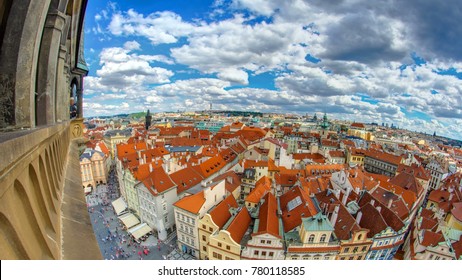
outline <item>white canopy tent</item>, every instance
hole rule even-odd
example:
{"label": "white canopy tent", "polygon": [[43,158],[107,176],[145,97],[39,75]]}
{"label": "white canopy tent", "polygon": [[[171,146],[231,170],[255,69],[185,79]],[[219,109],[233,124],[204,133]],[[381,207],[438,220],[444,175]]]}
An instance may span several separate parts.
{"label": "white canopy tent", "polygon": [[134,215],[130,213],[127,213],[120,216],[119,217],[119,218],[128,230],[134,226],[139,224],[140,222],[138,218]]}
{"label": "white canopy tent", "polygon": [[143,236],[147,234],[153,230],[145,223],[143,223],[138,225],[137,225],[128,230],[129,233],[137,240],[141,238]]}
{"label": "white canopy tent", "polygon": [[112,202],[112,205],[115,211],[117,216],[118,216],[127,210],[127,205],[123,199],[124,198],[120,197]]}

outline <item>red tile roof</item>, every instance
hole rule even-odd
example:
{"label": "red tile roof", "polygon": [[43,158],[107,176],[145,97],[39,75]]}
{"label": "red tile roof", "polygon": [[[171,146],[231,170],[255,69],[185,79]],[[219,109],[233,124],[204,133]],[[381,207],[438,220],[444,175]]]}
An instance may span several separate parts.
{"label": "red tile roof", "polygon": [[230,207],[231,208],[235,208],[239,207],[233,195],[228,195],[225,199],[212,209],[209,213],[211,216],[214,223],[221,229],[231,217]]}
{"label": "red tile roof", "polygon": [[162,168],[162,161],[157,161],[155,162],[150,162],[145,164],[137,165],[132,166],[134,167],[129,167],[130,172],[131,172],[136,180],[141,181],[148,177],[151,172],[151,170],[158,168]]}
{"label": "red tile roof", "polygon": [[416,194],[417,198],[421,195],[424,190],[422,186],[414,175],[408,173],[402,172],[404,173],[400,173],[394,177],[389,181],[390,183],[401,187],[407,190],[411,191]]}
{"label": "red tile roof", "polygon": [[322,139],[321,144],[321,146],[331,147],[340,148],[339,142],[337,141],[330,140],[326,139]]}
{"label": "red tile roof", "polygon": [[228,192],[231,193],[237,188],[241,185],[241,176],[237,174],[232,170],[229,171],[213,179],[214,184],[215,183],[220,181],[225,180],[225,187]]}
{"label": "red tile roof", "polygon": [[217,155],[207,160],[199,165],[193,167],[196,172],[200,174],[203,178],[207,178],[214,174],[220,170],[226,165],[226,161],[220,156],[222,155]]}
{"label": "red tile roof", "polygon": [[362,212],[362,217],[359,224],[362,228],[366,228],[370,230],[367,235],[370,239],[371,238],[378,234],[387,228],[388,226],[384,219],[380,213],[372,204],[368,203],[365,204],[365,205],[361,207],[360,212],[361,214]]}
{"label": "red tile roof", "polygon": [[430,180],[431,176],[430,172],[427,170],[422,166],[418,166],[415,164],[408,166],[403,164],[399,164],[397,169],[397,173],[401,173],[404,172],[415,175],[417,178],[422,179],[426,181]]}
{"label": "red tile roof", "polygon": [[330,182],[330,178],[326,177],[312,178],[306,177],[308,178],[301,178],[300,180],[301,186],[305,192],[309,195],[318,193],[326,190],[330,187],[332,186]]}
{"label": "red tile roof", "polygon": [[159,167],[160,168],[155,168],[149,175],[149,176],[145,178],[142,182],[142,186],[143,185],[155,196],[172,188],[176,186],[175,185],[167,174],[164,170],[163,168]]}
{"label": "red tile roof", "polygon": [[458,221],[462,223],[462,202],[456,202],[458,203],[453,203],[453,207],[451,211],[452,216],[458,220]]}
{"label": "red tile roof", "polygon": [[200,139],[196,139],[183,137],[177,137],[172,139],[171,138],[170,145],[173,146],[177,147],[180,146],[202,146],[202,142]]}
{"label": "red tile roof", "polygon": [[341,203],[329,189],[320,193],[314,194],[317,200],[321,209],[325,209],[325,211],[331,215],[338,205],[338,215],[334,227],[334,232],[337,237],[341,240],[349,240],[351,237],[351,232],[356,231],[362,229],[357,224],[355,219]]}
{"label": "red tile roof", "polygon": [[369,149],[366,153],[365,155],[367,156],[383,162],[389,163],[397,166],[401,163],[402,159],[402,156],[398,156],[381,151],[375,150],[373,149]]}
{"label": "red tile roof", "polygon": [[269,192],[264,197],[265,202],[261,206],[259,210],[259,222],[258,231],[252,235],[262,234],[266,233],[274,236],[278,238],[282,238],[279,234],[279,221],[277,215],[278,207],[276,199],[273,194]]}
{"label": "red tile roof", "polygon": [[280,204],[282,212],[282,218],[284,226],[284,231],[286,232],[290,231],[301,224],[301,217],[305,218],[310,217],[318,213],[313,202],[306,193],[306,192],[299,187],[294,187],[280,197]]}
{"label": "red tile roof", "polygon": [[312,162],[321,163],[325,163],[325,157],[318,153],[296,153],[298,154],[293,154],[293,159],[296,160],[301,160],[308,159],[314,161]]}
{"label": "red tile roof", "polygon": [[452,245],[454,252],[456,256],[456,260],[459,260],[461,258],[462,252],[462,238],[460,239],[456,242],[452,243]]}
{"label": "red tile roof", "polygon": [[249,194],[246,198],[245,200],[246,202],[255,203],[255,204],[259,202],[263,197],[265,195],[269,192],[271,191],[271,181],[268,177],[264,176],[261,179],[256,182],[255,187]]}
{"label": "red tile roof", "polygon": [[425,229],[433,231],[436,231],[437,228],[439,223],[438,224],[438,220],[435,218],[433,218],[421,217],[421,222],[419,228],[419,230],[423,230]]}
{"label": "red tile roof", "polygon": [[252,220],[250,214],[247,209],[246,207],[243,207],[240,212],[239,212],[231,223],[226,230],[230,233],[232,238],[235,242],[240,243],[246,232]]}
{"label": "red tile roof", "polygon": [[445,240],[443,235],[440,233],[436,233],[432,231],[426,230],[424,230],[423,233],[423,238],[420,243],[421,243],[421,245],[426,247],[430,246],[433,247],[437,245]]}
{"label": "red tile roof", "polygon": [[179,200],[175,203],[173,205],[179,208],[189,212],[193,214],[198,214],[199,212],[206,200],[204,197],[204,191],[199,192],[193,195],[187,196],[186,196],[180,200]]}
{"label": "red tile roof", "polygon": [[349,126],[352,128],[357,129],[359,128],[360,129],[364,129],[365,127],[363,123],[353,123]]}
{"label": "red tile roof", "polygon": [[182,169],[171,174],[170,173],[170,177],[172,180],[177,186],[177,193],[179,194],[201,183],[201,182],[203,178],[201,175],[194,171],[194,169],[190,167],[189,167]]}
{"label": "red tile roof", "polygon": [[329,155],[332,157],[336,157],[345,158],[345,153],[342,151],[329,151]]}
{"label": "red tile roof", "polygon": [[381,187],[376,187],[371,193],[372,197],[388,208],[399,217],[404,220],[409,214],[410,208],[407,207],[403,199],[399,196],[390,191],[387,190]]}

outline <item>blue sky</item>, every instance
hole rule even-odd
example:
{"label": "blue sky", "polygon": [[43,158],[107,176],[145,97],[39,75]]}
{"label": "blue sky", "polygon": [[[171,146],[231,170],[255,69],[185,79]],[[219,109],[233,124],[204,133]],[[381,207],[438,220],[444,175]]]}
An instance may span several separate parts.
{"label": "blue sky", "polygon": [[373,4],[365,0],[306,1],[300,0],[265,0],[113,1],[88,1],[85,30],[85,53],[90,72],[85,81],[84,116],[108,115],[149,110],[154,112],[204,110],[212,103],[215,109],[308,114],[327,112],[333,118],[366,122],[391,123],[403,128],[462,139],[462,26],[458,23],[462,15],[462,4],[458,1],[446,1],[442,4],[431,0],[421,0],[417,6],[403,1],[388,0]]}

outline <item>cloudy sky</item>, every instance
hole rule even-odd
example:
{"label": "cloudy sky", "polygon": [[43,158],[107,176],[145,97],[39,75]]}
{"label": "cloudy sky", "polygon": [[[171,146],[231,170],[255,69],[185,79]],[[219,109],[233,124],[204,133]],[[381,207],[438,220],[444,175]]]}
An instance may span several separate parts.
{"label": "cloudy sky", "polygon": [[91,116],[150,110],[155,112],[200,110],[208,109],[211,102],[216,109],[307,114],[326,113],[333,118],[365,122],[390,123],[400,127],[462,139],[462,10],[462,2],[457,0],[383,1],[357,0],[168,0],[133,0],[119,1],[93,0],[88,3],[85,32],[85,55],[91,71],[85,81],[84,104],[84,116]]}

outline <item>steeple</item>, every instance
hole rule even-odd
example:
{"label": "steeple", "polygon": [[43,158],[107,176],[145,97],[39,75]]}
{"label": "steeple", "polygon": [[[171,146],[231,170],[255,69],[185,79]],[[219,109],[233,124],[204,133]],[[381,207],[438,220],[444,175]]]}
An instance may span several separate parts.
{"label": "steeple", "polygon": [[151,124],[152,116],[151,117],[150,112],[148,108],[147,113],[145,119],[145,127],[147,131],[148,129],[149,128]]}
{"label": "steeple", "polygon": [[326,113],[325,112],[323,119],[323,123],[322,121],[321,127],[323,130],[327,130],[329,127],[330,126],[329,123]]}

